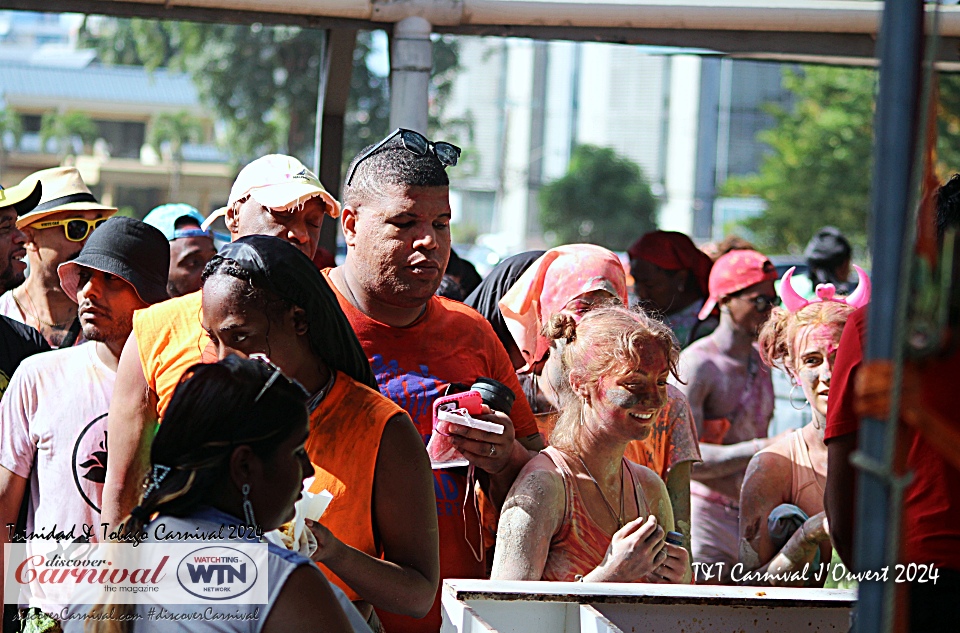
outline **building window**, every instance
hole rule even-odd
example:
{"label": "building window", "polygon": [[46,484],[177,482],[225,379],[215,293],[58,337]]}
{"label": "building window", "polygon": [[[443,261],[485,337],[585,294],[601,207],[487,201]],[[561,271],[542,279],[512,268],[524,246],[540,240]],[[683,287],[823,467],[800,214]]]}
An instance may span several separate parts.
{"label": "building window", "polygon": [[126,158],[139,158],[141,148],[144,143],[146,125],[142,122],[95,120],[99,131],[99,137],[104,139],[108,144],[111,157]]}
{"label": "building window", "polygon": [[39,133],[41,128],[41,115],[20,115],[23,132],[28,134],[33,133]]}

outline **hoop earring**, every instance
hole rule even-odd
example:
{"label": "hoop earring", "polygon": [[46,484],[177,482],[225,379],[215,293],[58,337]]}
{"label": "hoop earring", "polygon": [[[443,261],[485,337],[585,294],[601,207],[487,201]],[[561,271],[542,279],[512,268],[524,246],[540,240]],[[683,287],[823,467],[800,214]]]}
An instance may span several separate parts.
{"label": "hoop earring", "polygon": [[803,405],[800,407],[796,407],[794,401],[794,393],[796,389],[799,385],[798,384],[794,384],[791,389],[789,396],[789,400],[791,407],[798,411],[804,410],[810,403],[805,400],[803,401]]}
{"label": "hoop earring", "polygon": [[243,508],[246,522],[248,526],[256,526],[257,524],[255,518],[252,504],[248,496],[250,492],[250,484],[244,483],[241,490],[243,497]]}

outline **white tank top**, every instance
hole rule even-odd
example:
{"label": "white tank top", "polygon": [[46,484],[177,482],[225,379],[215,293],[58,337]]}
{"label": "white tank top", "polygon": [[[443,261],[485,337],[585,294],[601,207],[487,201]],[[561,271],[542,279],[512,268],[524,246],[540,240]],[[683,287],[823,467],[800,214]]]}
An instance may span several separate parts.
{"label": "white tank top", "polygon": [[[260,633],[271,609],[290,575],[298,568],[304,565],[315,566],[310,560],[296,553],[266,541],[268,545],[268,600],[266,605],[224,605],[223,613],[238,614],[238,619],[222,620],[190,620],[186,624],[174,620],[156,621],[146,617],[148,610],[162,608],[171,614],[190,613],[207,608],[199,605],[146,604],[148,594],[144,594],[144,604],[134,605],[135,613],[144,616],[131,626],[133,633],[179,631],[188,630],[192,633]],[[239,519],[216,509],[207,507],[188,518],[180,518],[169,516],[158,516],[153,523],[164,522],[167,532],[181,531],[186,532],[217,530],[222,525],[235,525],[243,523]],[[329,585],[356,633],[370,633],[370,628],[346,595],[336,585]],[[83,629],[83,620],[72,620],[65,623],[64,628],[65,633],[81,633]],[[89,607],[77,605],[70,609],[71,614],[89,611]],[[252,614],[256,610],[256,616],[248,620],[239,619],[239,615]],[[148,524],[145,529],[152,536],[153,532]],[[326,580],[318,568],[317,573]],[[310,628],[309,623],[304,623],[306,628]],[[152,542],[152,538],[144,542]]]}

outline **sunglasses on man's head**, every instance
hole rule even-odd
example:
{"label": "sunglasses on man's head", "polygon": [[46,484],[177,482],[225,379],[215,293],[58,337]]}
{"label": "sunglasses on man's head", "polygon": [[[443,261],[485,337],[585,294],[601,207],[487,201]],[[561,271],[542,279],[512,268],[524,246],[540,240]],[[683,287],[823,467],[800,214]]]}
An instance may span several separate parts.
{"label": "sunglasses on man's head", "polygon": [[53,228],[59,226],[63,226],[67,240],[74,242],[79,242],[85,240],[91,232],[107,221],[107,218],[102,218],[90,220],[79,218],[56,220],[41,221],[32,225],[34,228],[43,229]]}
{"label": "sunglasses on man's head", "polygon": [[404,149],[418,156],[425,156],[430,150],[444,166],[456,166],[462,150],[453,144],[441,141],[437,142],[431,141],[417,131],[402,128],[398,128],[369,150],[361,155],[355,162],[347,175],[346,186],[350,186],[353,177],[359,165],[382,148],[399,134]]}

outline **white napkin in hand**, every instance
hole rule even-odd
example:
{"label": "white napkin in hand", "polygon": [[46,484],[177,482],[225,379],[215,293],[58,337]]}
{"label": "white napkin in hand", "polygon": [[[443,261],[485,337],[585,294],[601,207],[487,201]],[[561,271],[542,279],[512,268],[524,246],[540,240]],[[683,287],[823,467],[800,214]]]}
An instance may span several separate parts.
{"label": "white napkin in hand", "polygon": [[310,493],[309,488],[313,485],[314,478],[312,477],[305,480],[301,499],[296,502],[295,506],[296,510],[294,532],[294,539],[299,540],[305,528],[305,519],[309,519],[313,521],[318,521],[333,498],[332,494],[325,490],[318,493]]}
{"label": "white napkin in hand", "polygon": [[279,529],[271,532],[266,535],[274,544],[280,544],[292,551],[296,551],[309,559],[316,550],[319,545],[311,530],[307,529],[305,525],[305,518],[318,521],[334,496],[326,490],[316,493],[312,493],[308,490],[315,478],[305,480],[301,499],[295,503],[295,517],[293,523],[293,533],[289,535],[289,527],[286,531]]}

